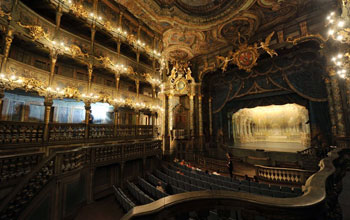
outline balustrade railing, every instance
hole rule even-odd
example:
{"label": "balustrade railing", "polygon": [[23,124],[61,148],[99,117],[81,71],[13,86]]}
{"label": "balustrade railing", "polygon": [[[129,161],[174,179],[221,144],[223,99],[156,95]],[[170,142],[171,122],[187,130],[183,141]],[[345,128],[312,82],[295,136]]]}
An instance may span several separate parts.
{"label": "balustrade railing", "polygon": [[314,173],[313,171],[304,170],[300,169],[286,168],[270,167],[258,165],[255,165],[256,169],[256,175],[259,180],[267,181],[268,182],[281,183],[285,183],[295,185],[301,185],[305,183],[306,179]]}
{"label": "balustrade railing", "polygon": [[8,196],[0,203],[0,219],[18,219],[21,213],[33,199],[54,177],[58,177],[76,171],[85,167],[92,167],[101,162],[111,164],[117,162],[122,163],[126,161],[137,157],[141,158],[147,156],[143,153],[153,154],[155,155],[161,153],[161,141],[156,141],[137,142],[105,145],[89,146],[79,147],[71,150],[59,151],[53,151],[50,156],[42,160],[43,154],[31,154],[20,156],[6,158],[0,158],[0,163],[5,164],[5,166],[10,165],[14,161],[22,161],[31,159],[35,159],[37,161],[27,161],[30,163],[28,164],[17,163],[14,167],[11,168],[11,174],[7,174],[9,168],[7,167],[0,169],[1,175],[13,176],[22,175],[22,171],[26,165],[31,170],[24,172],[27,174]]}
{"label": "balustrade railing", "polygon": [[79,124],[59,123],[52,123],[54,124],[49,124],[49,141],[56,141],[75,140],[80,140],[84,139],[86,125],[84,124]]}
{"label": "balustrade railing", "polygon": [[31,153],[27,154],[23,154],[10,156],[1,156],[0,159],[0,184],[7,183],[8,181],[22,177],[31,172],[33,168],[34,167],[43,159],[44,153]]}
{"label": "balustrade railing", "polygon": [[4,121],[0,121],[0,144],[14,144],[33,143],[43,142],[44,125],[43,123],[23,122]]}
{"label": "balustrade railing", "polygon": [[45,127],[44,123],[20,122],[4,121],[0,121],[0,145],[25,144],[29,143],[36,144],[46,144],[69,141],[71,142],[92,141],[99,139],[128,139],[153,138],[153,126],[149,125],[118,125],[116,126],[108,124],[92,124],[88,125],[88,137],[86,137],[86,125],[82,123],[78,124],[62,123],[50,123],[48,127],[48,134],[47,141],[44,141],[44,134]]}
{"label": "balustrade railing", "polygon": [[108,138],[113,138],[114,136],[114,125],[106,124],[108,125],[102,124],[91,124],[93,125],[89,125],[89,138],[93,139]]}

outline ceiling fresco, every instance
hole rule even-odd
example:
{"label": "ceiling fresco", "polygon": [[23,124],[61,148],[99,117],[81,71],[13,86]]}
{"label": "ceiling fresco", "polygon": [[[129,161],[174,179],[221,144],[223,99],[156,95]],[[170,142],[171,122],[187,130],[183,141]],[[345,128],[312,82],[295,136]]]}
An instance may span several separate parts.
{"label": "ceiling fresco", "polygon": [[249,39],[257,33],[261,31],[265,31],[279,24],[296,16],[296,13],[305,6],[309,0],[209,0],[114,0],[124,6],[132,13],[155,31],[163,35],[163,42],[164,48],[163,55],[173,58],[190,59],[196,56],[210,53],[229,46],[233,46],[238,36],[238,31],[244,38]]}

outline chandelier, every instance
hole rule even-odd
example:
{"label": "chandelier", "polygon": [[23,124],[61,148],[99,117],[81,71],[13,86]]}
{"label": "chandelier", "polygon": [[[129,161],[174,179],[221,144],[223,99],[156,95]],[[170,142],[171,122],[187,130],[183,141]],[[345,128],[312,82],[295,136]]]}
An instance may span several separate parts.
{"label": "chandelier", "polygon": [[[327,17],[327,20],[326,27],[329,27],[328,31],[328,35],[330,39],[331,38],[336,42],[342,44],[350,44],[350,33],[349,20],[346,15],[347,14],[343,12],[344,16],[337,16],[335,12],[331,12]],[[331,58],[331,60],[339,77],[344,78],[349,78],[348,70],[350,67],[350,50],[348,47],[345,51],[341,49],[341,45],[338,45],[339,50],[343,51],[341,52]],[[345,1],[343,1],[343,5],[345,6]],[[343,10],[347,10],[344,7]],[[342,18],[345,17],[346,19]]]}

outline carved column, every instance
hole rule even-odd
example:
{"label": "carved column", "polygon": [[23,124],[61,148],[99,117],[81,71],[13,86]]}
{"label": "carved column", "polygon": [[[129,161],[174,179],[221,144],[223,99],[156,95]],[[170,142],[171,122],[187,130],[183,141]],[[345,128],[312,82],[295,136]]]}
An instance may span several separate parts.
{"label": "carved column", "polygon": [[173,95],[171,94],[169,94],[168,99],[168,133],[171,137],[172,136],[173,124],[173,116],[172,105],[172,101]]}
{"label": "carved column", "polygon": [[203,127],[202,112],[202,97],[200,94],[198,97],[198,108],[199,114],[198,112],[199,128],[199,136],[203,136]]}
{"label": "carved column", "polygon": [[92,79],[93,66],[90,62],[88,65],[88,94],[89,94],[91,93]]}
{"label": "carved column", "polygon": [[1,71],[0,72],[2,72],[2,74],[5,70],[5,67],[8,59],[10,48],[13,40],[13,36],[14,30],[10,28],[9,28],[5,37],[5,42],[4,53],[3,53],[4,55],[1,67]]}
{"label": "carved column", "polygon": [[56,26],[55,31],[57,36],[58,31],[60,27],[61,20],[62,14],[62,9],[60,6],[57,10],[56,15]]}
{"label": "carved column", "polygon": [[212,99],[210,96],[209,101],[209,131],[211,137],[213,132],[212,121]]}
{"label": "carved column", "polygon": [[115,74],[116,86],[116,91],[119,96],[119,91],[120,79],[120,75],[119,74]]}
{"label": "carved column", "polygon": [[139,97],[139,80],[135,80],[136,88],[137,100]]}
{"label": "carved column", "polygon": [[89,120],[91,112],[91,103],[89,102],[85,102],[85,139],[88,139],[89,137]]}
{"label": "carved column", "polygon": [[189,99],[190,103],[190,135],[193,136],[194,134],[194,119],[193,121],[194,113],[194,95],[190,94],[189,97],[190,101]]}
{"label": "carved column", "polygon": [[168,96],[165,94],[163,94],[163,103],[164,111],[162,115],[162,124],[161,122],[162,128],[162,137],[163,143],[162,149],[164,154],[166,154],[168,149],[168,139],[169,141],[168,134],[168,112],[169,110],[168,105],[169,101],[168,100]]}
{"label": "carved column", "polygon": [[327,94],[329,110],[330,117],[332,128],[331,126],[331,130],[333,137],[336,137],[337,133],[336,122],[336,117],[334,107],[333,97],[331,85],[330,81],[327,77],[325,80],[326,90],[327,88]]}
{"label": "carved column", "polygon": [[118,136],[117,135],[118,127],[119,114],[118,107],[116,104],[114,107],[114,137]]}
{"label": "carved column", "polygon": [[118,54],[117,56],[119,59],[120,55],[121,41],[120,39],[119,39],[118,38],[117,45],[117,54]]}
{"label": "carved column", "polygon": [[44,123],[44,136],[43,138],[46,143],[49,139],[49,126],[51,111],[53,103],[53,102],[52,98],[48,97],[45,97],[44,106],[45,106]]}
{"label": "carved column", "polygon": [[54,50],[50,50],[50,60],[51,58],[50,67],[50,73],[49,82],[49,86],[52,86],[53,80],[54,79],[55,67],[57,60],[57,50],[53,49]]}
{"label": "carved column", "polygon": [[333,97],[335,109],[337,126],[337,136],[345,136],[346,134],[344,122],[344,118],[343,111],[342,102],[340,93],[339,86],[335,70],[331,68],[329,69],[329,73],[331,84]]}
{"label": "carved column", "polygon": [[[156,136],[156,112],[152,112],[151,116],[152,122],[153,137],[154,136]],[[156,89],[154,85],[152,85],[152,97],[154,100],[155,102],[156,94]]]}

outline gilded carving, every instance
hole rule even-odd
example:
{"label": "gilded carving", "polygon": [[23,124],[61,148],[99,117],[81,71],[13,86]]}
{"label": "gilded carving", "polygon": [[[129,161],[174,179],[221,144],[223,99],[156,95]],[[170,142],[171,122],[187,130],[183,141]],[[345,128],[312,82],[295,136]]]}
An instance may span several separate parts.
{"label": "gilded carving", "polygon": [[11,13],[9,12],[4,12],[0,6],[0,17],[2,17],[7,16],[8,18],[8,20],[12,20]]}
{"label": "gilded carving", "polygon": [[77,16],[81,17],[86,18],[88,17],[88,13],[84,8],[82,4],[73,4],[70,8],[74,15],[75,14]]}
{"label": "gilded carving", "polygon": [[88,58],[89,56],[87,53],[83,53],[80,47],[76,45],[72,44],[69,49],[70,49],[71,55],[73,58],[76,57]]}
{"label": "gilded carving", "polygon": [[[257,59],[259,58],[260,54],[257,49],[262,49],[266,52],[272,57],[278,55],[275,50],[269,48],[270,43],[271,39],[275,32],[273,32],[267,36],[264,42],[260,42],[260,47],[256,42],[252,45],[248,45],[246,39],[238,33],[239,49],[234,52],[230,51],[228,56],[226,57],[220,56],[216,56],[218,64],[220,64],[222,70],[224,73],[227,69],[228,64],[232,61],[235,64],[240,68],[238,69],[242,69],[248,72],[251,72],[251,70],[256,64],[257,66]],[[242,38],[246,41],[243,43],[241,43],[240,40]]]}
{"label": "gilded carving", "polygon": [[37,25],[24,25],[20,22],[17,22],[21,27],[29,29],[30,34],[33,39],[31,40],[35,41],[42,38],[49,39],[48,36],[48,35],[41,26]]}

